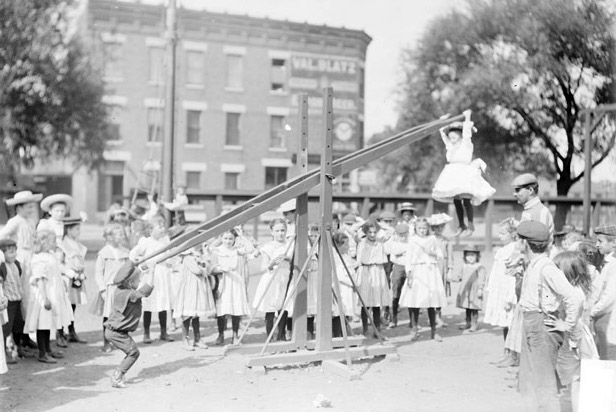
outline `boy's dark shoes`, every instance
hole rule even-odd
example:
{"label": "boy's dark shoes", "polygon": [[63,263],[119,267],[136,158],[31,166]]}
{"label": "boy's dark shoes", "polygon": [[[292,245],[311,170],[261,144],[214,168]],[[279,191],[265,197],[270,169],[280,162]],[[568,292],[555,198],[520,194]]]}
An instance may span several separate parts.
{"label": "boy's dark shoes", "polygon": [[213,343],[217,346],[222,346],[224,343],[224,336],[223,334],[219,334],[215,342]]}
{"label": "boy's dark shoes", "polygon": [[40,355],[38,358],[39,362],[53,364],[57,363],[57,360],[46,355],[41,357]]}
{"label": "boy's dark shoes", "polygon": [[36,354],[28,349],[27,347],[20,347],[22,348],[18,348],[18,353],[19,357],[26,358],[32,358],[36,356]]}
{"label": "boy's dark shoes", "polygon": [[109,343],[106,343],[101,349],[102,352],[104,353],[108,353],[112,352],[113,348]]}
{"label": "boy's dark shoes", "polygon": [[125,388],[127,387],[123,379],[122,373],[118,371],[114,371],[114,372],[110,379],[112,387],[117,388]]}
{"label": "boy's dark shoes", "polygon": [[[165,333],[160,335],[160,340],[163,341],[171,342],[174,341],[174,338],[169,335]],[[145,339],[144,340],[145,342]]]}

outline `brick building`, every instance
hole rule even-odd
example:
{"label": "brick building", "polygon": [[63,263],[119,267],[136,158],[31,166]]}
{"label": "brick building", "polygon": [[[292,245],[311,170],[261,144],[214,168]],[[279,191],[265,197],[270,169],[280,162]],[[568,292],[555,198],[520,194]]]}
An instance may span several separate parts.
{"label": "brick building", "polygon": [[[321,134],[321,89],[331,85],[335,91],[335,151],[339,156],[363,147],[364,79],[366,49],[372,38],[361,31],[252,17],[179,9],[177,13],[178,27],[174,180],[187,184],[189,191],[210,190],[262,190],[275,186],[298,173],[294,161],[297,148],[297,102],[299,93],[308,93],[311,118],[309,146],[312,162],[318,162],[319,141]],[[158,186],[161,164],[165,100],[165,12],[164,7],[111,0],[89,0],[82,16],[82,33],[92,48],[103,72],[106,85],[105,102],[111,106],[112,120],[104,167],[99,173],[72,172],[70,166],[61,161],[45,174],[35,171],[40,182],[64,180],[64,186],[75,195],[77,208],[93,213],[106,210],[112,201],[126,199],[135,187],[146,188]],[[355,177],[340,179],[343,186],[353,186]]]}

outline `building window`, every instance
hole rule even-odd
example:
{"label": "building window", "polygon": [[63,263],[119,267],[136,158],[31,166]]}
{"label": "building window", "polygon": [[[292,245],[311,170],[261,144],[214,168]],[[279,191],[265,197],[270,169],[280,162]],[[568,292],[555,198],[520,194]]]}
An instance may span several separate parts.
{"label": "building window", "polygon": [[287,179],[287,167],[265,167],[265,189],[270,189],[286,181]]}
{"label": "building window", "polygon": [[186,174],[186,184],[187,188],[192,189],[200,189],[201,187],[201,172],[199,171],[187,171]]}
{"label": "building window", "polygon": [[228,172],[224,173],[224,188],[227,190],[238,190],[239,188],[239,178],[240,174],[238,173],[231,172]]}
{"label": "building window", "polygon": [[163,128],[162,130],[163,118],[163,110],[159,108],[147,108],[148,134],[148,142],[161,142],[162,140]]}
{"label": "building window", "polygon": [[186,143],[193,144],[200,144],[201,122],[201,111],[195,110],[187,110],[187,120]]}
{"label": "building window", "polygon": [[120,126],[120,121],[119,117],[121,108],[114,105],[109,108],[109,117],[106,125],[106,129],[105,134],[107,141],[121,141]]}
{"label": "building window", "polygon": [[159,84],[163,82],[164,64],[164,48],[156,47],[148,47],[149,59],[149,76],[148,80],[151,83]]}
{"label": "building window", "polygon": [[121,56],[121,51],[122,43],[104,43],[104,77],[108,79],[121,79],[123,76],[123,68]]}
{"label": "building window", "polygon": [[98,192],[98,211],[107,211],[112,203],[118,203],[121,205],[123,201],[123,184],[124,162],[116,161],[107,161],[104,166],[103,171],[100,172],[98,181],[99,185]]}
{"label": "building window", "polygon": [[359,72],[359,96],[360,98],[364,98],[365,88],[365,69],[360,67]]}
{"label": "building window", "polygon": [[287,90],[287,72],[286,59],[274,58],[271,61],[271,91],[283,92]]}
{"label": "building window", "polygon": [[199,51],[187,51],[186,54],[187,79],[187,83],[193,85],[203,85],[204,69],[204,64],[205,62],[204,53]]}
{"label": "building window", "polygon": [[243,57],[238,55],[226,55],[227,65],[227,80],[226,87],[230,89],[240,90],[243,88],[243,84],[242,80],[243,76]]}
{"label": "building window", "polygon": [[270,148],[285,148],[285,134],[284,127],[285,117],[278,115],[271,115],[270,118]]}
{"label": "building window", "polygon": [[236,113],[226,112],[226,134],[225,145],[232,146],[240,146],[240,113]]}

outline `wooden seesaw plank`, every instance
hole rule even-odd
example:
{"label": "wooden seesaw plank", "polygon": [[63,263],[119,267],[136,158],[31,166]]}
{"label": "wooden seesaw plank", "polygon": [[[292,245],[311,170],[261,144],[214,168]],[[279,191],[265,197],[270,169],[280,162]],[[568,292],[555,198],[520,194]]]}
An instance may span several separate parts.
{"label": "wooden seesaw plank", "polygon": [[[237,346],[229,345],[224,347],[224,355],[233,354],[258,354],[263,348],[263,343],[256,343],[254,344],[239,345]],[[273,342],[268,345],[267,352],[272,353],[293,351],[305,348],[293,341],[287,341],[283,342]],[[365,345],[367,339],[363,336],[348,337],[348,342],[349,346],[360,346]],[[344,346],[343,338],[332,338],[332,344],[333,348],[343,348]],[[308,340],[305,345],[306,349],[311,350],[315,349],[316,342],[313,340]]]}
{"label": "wooden seesaw plank", "polygon": [[[264,367],[278,365],[299,364],[319,361],[332,360],[345,360],[345,350],[335,349],[327,351],[312,351],[304,350],[288,353],[281,353],[273,355],[252,358],[247,361],[247,367]],[[358,359],[362,358],[396,354],[397,350],[395,346],[389,345],[385,345],[375,344],[377,345],[355,347],[349,348],[350,355],[352,359]]]}

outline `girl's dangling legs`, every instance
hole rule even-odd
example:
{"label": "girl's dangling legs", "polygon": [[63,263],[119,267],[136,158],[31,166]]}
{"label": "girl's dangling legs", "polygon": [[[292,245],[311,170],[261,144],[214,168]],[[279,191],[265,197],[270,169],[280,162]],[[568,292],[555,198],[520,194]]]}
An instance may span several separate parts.
{"label": "girl's dangling legs", "polygon": [[453,201],[458,219],[459,223],[459,227],[454,236],[458,236],[467,228],[464,219],[464,210],[462,202],[462,199],[458,198],[454,198]]}
{"label": "girl's dangling legs", "polygon": [[222,316],[218,316],[217,319],[218,336],[214,344],[220,346],[224,344],[224,332],[226,325],[226,316],[224,315]]}
{"label": "girl's dangling legs", "polygon": [[232,316],[232,324],[233,340],[233,344],[238,344],[239,342],[239,330],[241,318],[241,316]]}
{"label": "girl's dangling legs", "polygon": [[160,325],[161,332],[160,337],[161,340],[170,342],[174,340],[167,332],[167,311],[159,311],[158,313],[158,317]]}
{"label": "girl's dangling legs", "polygon": [[474,213],[473,206],[471,202],[471,199],[464,199],[462,200],[464,208],[465,209],[468,222],[468,229],[471,233],[475,230],[473,221],[474,219]]}
{"label": "girl's dangling legs", "polygon": [[267,312],[265,315],[265,321],[266,335],[269,336],[273,328],[275,317],[275,312]]}
{"label": "girl's dangling legs", "polygon": [[148,344],[152,343],[152,340],[150,336],[150,328],[151,322],[152,312],[148,311],[144,311],[143,314],[143,322],[144,332],[143,343]]}
{"label": "girl's dangling legs", "polygon": [[436,308],[432,307],[428,309],[428,315],[430,324],[431,332],[431,338],[435,340],[440,342],[442,340],[441,336],[436,333]]}

